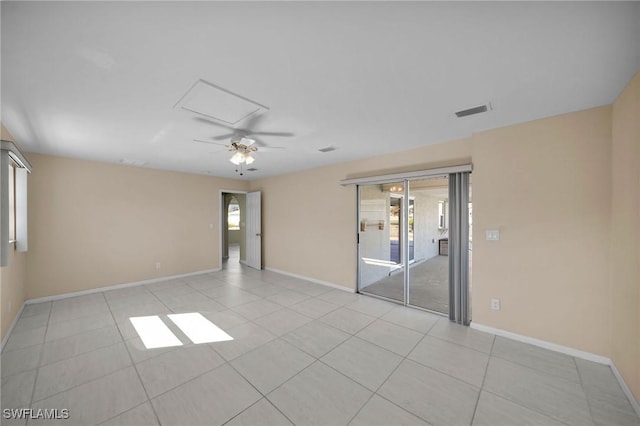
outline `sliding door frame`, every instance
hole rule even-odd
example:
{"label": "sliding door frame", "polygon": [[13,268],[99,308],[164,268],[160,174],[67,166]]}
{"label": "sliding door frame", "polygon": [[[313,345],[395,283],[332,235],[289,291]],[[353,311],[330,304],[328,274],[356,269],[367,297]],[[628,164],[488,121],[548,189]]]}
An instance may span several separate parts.
{"label": "sliding door frame", "polygon": [[[411,181],[441,177],[449,177],[449,194],[456,193],[451,189],[452,184],[461,185],[458,180],[451,181],[451,175],[472,171],[471,163],[464,165],[394,174],[374,176],[363,178],[345,179],[340,183],[344,186],[354,184],[356,188],[356,194],[357,210],[356,214],[357,234],[357,270],[357,292],[362,293],[411,307],[442,315],[442,313],[433,311],[410,303],[410,275],[409,271],[410,263],[409,255],[410,251],[409,232],[409,206]],[[360,264],[361,254],[360,238],[361,204],[361,187],[365,185],[382,184],[390,184],[392,183],[403,183],[403,192],[401,210],[402,215],[401,222],[400,237],[401,245],[400,254],[403,267],[403,281],[404,301],[399,301],[391,298],[361,291],[361,268]],[[452,302],[449,306],[449,314],[443,314],[453,320],[463,309],[466,314],[463,323],[468,324],[470,320],[469,309],[467,303],[468,297],[460,297],[457,290],[452,288],[452,283],[450,282],[449,291],[449,297]],[[462,236],[466,235],[468,240],[468,214],[466,220],[456,220],[455,224],[459,228],[455,231]],[[465,263],[468,269],[468,252],[454,262],[458,267]],[[468,290],[469,279],[467,275],[460,276],[455,271],[455,279],[459,283],[461,278]],[[468,187],[462,191],[462,200],[458,204],[466,202],[468,207]],[[450,212],[450,227],[454,224],[451,211]],[[449,272],[450,280],[453,272],[450,265]],[[467,178],[462,181],[469,185],[468,173]],[[461,229],[466,222],[467,229]],[[464,251],[463,246],[458,249]],[[452,202],[450,198],[449,202],[450,206]],[[463,304],[459,304],[462,298]]]}

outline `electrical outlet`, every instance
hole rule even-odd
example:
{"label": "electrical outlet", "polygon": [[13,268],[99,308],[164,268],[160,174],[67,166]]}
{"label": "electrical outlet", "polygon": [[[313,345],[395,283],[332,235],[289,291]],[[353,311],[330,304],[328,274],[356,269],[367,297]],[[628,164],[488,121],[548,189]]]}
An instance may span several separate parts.
{"label": "electrical outlet", "polygon": [[155,269],[160,269],[161,265],[161,264],[160,262],[156,262],[155,265]]}
{"label": "electrical outlet", "polygon": [[501,306],[500,299],[497,299],[493,298],[495,299],[491,299],[491,309],[494,310],[500,310],[501,308]]}

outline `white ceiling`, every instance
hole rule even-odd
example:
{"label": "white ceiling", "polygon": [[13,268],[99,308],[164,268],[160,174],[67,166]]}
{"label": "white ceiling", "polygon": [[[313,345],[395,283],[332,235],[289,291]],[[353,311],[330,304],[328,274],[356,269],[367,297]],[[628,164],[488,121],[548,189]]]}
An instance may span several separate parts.
{"label": "white ceiling", "polygon": [[[144,161],[147,167],[237,177],[226,151],[211,153],[223,147],[192,142],[229,132],[195,119],[195,114],[172,107],[199,78],[270,107],[258,130],[296,133],[294,138],[263,137],[264,142],[288,148],[281,152],[257,152],[254,167],[260,169],[243,177],[251,179],[387,153],[467,136],[473,132],[611,103],[640,66],[640,3],[586,2],[527,3],[346,2],[68,2],[2,2],[1,119],[26,151],[112,162],[128,159]],[[494,111],[458,120],[453,112],[491,101]],[[317,149],[332,145],[338,150],[321,154]]]}

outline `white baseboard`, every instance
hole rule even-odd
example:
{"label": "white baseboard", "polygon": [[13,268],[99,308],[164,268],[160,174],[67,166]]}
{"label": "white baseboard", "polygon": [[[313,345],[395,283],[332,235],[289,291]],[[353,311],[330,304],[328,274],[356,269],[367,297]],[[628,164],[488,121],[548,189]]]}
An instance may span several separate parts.
{"label": "white baseboard", "polygon": [[507,338],[571,356],[609,366],[624,392],[636,413],[640,416],[640,405],[614,364],[610,358],[588,352],[565,346],[519,334],[473,322],[470,323],[470,328]]}
{"label": "white baseboard", "polygon": [[610,365],[612,371],[630,402],[633,408],[640,418],[640,403],[635,398],[631,390],[627,385],[622,376],[618,370],[613,362]]}
{"label": "white baseboard", "polygon": [[182,274],[162,277],[139,281],[108,286],[73,292],[25,300],[25,304],[31,304],[52,301],[91,294],[137,286],[187,277],[191,276],[220,271],[222,268],[215,268]]}
{"label": "white baseboard", "polygon": [[351,293],[355,293],[355,290],[351,289],[332,283],[305,276],[285,271],[274,268],[266,267],[265,270],[276,273],[308,281],[325,286],[344,291]]}
{"label": "white baseboard", "polygon": [[523,335],[484,325],[473,322],[469,325],[473,329],[486,332],[543,348],[568,355],[574,357],[583,359],[601,364],[610,365],[611,361],[609,358],[588,352],[549,342]]}
{"label": "white baseboard", "polygon": [[20,317],[25,306],[26,302],[23,302],[20,308],[16,314],[2,341],[0,345],[0,352],[3,350],[17,322]]}

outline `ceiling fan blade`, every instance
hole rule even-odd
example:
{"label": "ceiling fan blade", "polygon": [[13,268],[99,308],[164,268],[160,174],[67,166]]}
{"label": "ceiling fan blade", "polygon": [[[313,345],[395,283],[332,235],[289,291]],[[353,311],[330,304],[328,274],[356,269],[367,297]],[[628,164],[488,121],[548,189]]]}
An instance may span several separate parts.
{"label": "ceiling fan blade", "polygon": [[193,119],[197,121],[203,122],[209,124],[225,128],[234,130],[236,129],[232,126],[227,124],[220,123],[212,119],[208,119],[203,117],[194,117]]}
{"label": "ceiling fan blade", "polygon": [[223,140],[231,138],[236,134],[234,133],[230,133],[226,134],[220,135],[213,137],[212,138],[212,139],[217,140]]}
{"label": "ceiling fan blade", "polygon": [[264,117],[264,113],[253,113],[249,118],[247,122],[244,126],[244,130],[250,132],[252,128],[255,128],[258,124]]}
{"label": "ceiling fan blade", "polygon": [[296,135],[294,133],[286,132],[250,132],[251,135],[257,135],[272,136],[287,137],[291,137]]}
{"label": "ceiling fan blade", "polygon": [[210,141],[201,140],[197,139],[193,139],[194,142],[196,142],[210,144],[221,146],[228,147],[228,144],[226,144]]}
{"label": "ceiling fan blade", "polygon": [[272,146],[268,145],[259,139],[254,137],[253,140],[255,140],[254,145],[259,148],[259,151],[282,150],[286,148],[284,147],[276,146]]}
{"label": "ceiling fan blade", "polygon": [[287,148],[284,147],[280,147],[264,146],[260,146],[258,150],[258,152],[281,152]]}

